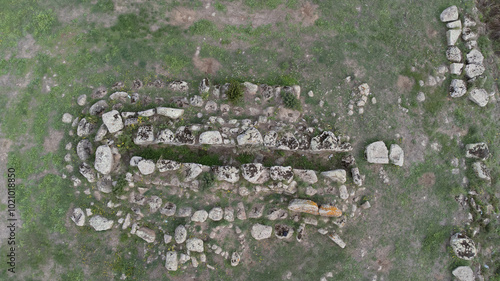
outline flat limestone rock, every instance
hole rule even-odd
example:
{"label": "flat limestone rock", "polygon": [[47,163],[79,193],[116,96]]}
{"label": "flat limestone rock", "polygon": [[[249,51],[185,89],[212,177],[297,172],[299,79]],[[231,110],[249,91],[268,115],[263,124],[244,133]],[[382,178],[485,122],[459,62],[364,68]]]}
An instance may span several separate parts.
{"label": "flat limestone rock", "polygon": [[319,209],[317,203],[311,200],[301,199],[294,199],[288,204],[288,209],[295,212],[302,212],[317,215],[319,214]]}
{"label": "flat limestone rock", "polygon": [[452,274],[460,281],[474,281],[475,279],[473,271],[469,266],[460,266],[458,267],[452,271]]}
{"label": "flat limestone rock", "polygon": [[457,98],[462,96],[466,94],[467,90],[467,89],[466,85],[464,81],[460,79],[453,79],[450,85],[449,91],[452,98]]}
{"label": "flat limestone rock", "polygon": [[198,222],[205,222],[208,217],[208,212],[204,210],[199,210],[195,212],[194,213],[191,218],[191,221]]}
{"label": "flat limestone rock", "polygon": [[270,167],[270,176],[272,180],[279,181],[285,181],[289,182],[293,179],[294,173],[293,175],[293,170],[291,166],[274,166]]}
{"label": "flat limestone rock", "polygon": [[105,175],[109,174],[112,171],[114,163],[114,159],[111,148],[106,145],[102,145],[97,148],[96,152],[96,156],[94,164],[95,169],[99,172]]}
{"label": "flat limestone rock", "polygon": [[459,17],[457,6],[451,6],[443,10],[443,11],[440,15],[440,20],[443,22],[447,22],[454,21],[458,20],[458,15]]}
{"label": "flat limestone rock", "polygon": [[261,134],[257,129],[252,127],[248,129],[241,134],[237,136],[237,141],[238,145],[256,145],[263,144],[264,140]]}
{"label": "flat limestone rock", "polygon": [[164,129],[160,131],[157,136],[155,142],[159,144],[173,144],[175,141],[175,136],[173,132],[169,129]]}
{"label": "flat limestone rock", "polygon": [[157,107],[156,110],[157,114],[160,115],[165,116],[174,120],[180,118],[184,113],[184,109],[171,108],[163,107]]}
{"label": "flat limestone rock", "polygon": [[339,217],[342,215],[342,211],[336,207],[330,204],[324,204],[320,206],[319,210],[319,214],[320,216],[329,217]]}
{"label": "flat limestone rock", "polygon": [[97,215],[90,218],[89,222],[90,226],[94,228],[94,230],[99,231],[103,231],[111,229],[113,225],[114,221],[112,220],[110,220],[100,216],[101,215]]}
{"label": "flat limestone rock", "polygon": [[174,237],[177,244],[180,244],[185,242],[187,237],[187,231],[184,225],[180,225],[175,229],[175,233]]}
{"label": "flat limestone rock", "polygon": [[488,104],[489,100],[489,96],[485,89],[473,88],[475,89],[471,89],[469,93],[469,99],[481,107],[485,107]]}
{"label": "flat limestone rock", "polygon": [[88,159],[91,155],[93,151],[92,144],[88,139],[83,139],[79,141],[76,148],[77,152],[77,156],[78,156],[80,160],[84,161]]}
{"label": "flat limestone rock", "polygon": [[178,256],[176,251],[168,251],[166,254],[166,259],[165,266],[168,271],[176,271],[178,268]]}
{"label": "flat limestone rock", "polygon": [[219,131],[207,131],[200,134],[199,139],[199,143],[202,144],[216,145],[220,145],[224,142],[223,141],[222,137]]}
{"label": "flat limestone rock", "polygon": [[486,70],[484,66],[483,65],[473,64],[467,64],[465,67],[465,75],[469,78],[474,78],[479,76],[483,74],[485,71]]}
{"label": "flat limestone rock", "polygon": [[388,150],[384,142],[380,141],[372,143],[366,147],[366,154],[367,160],[369,163],[382,164],[388,164],[389,162]]}
{"label": "flat limestone rock", "polygon": [[147,125],[139,127],[136,137],[134,139],[134,143],[138,145],[146,145],[151,144],[155,141],[154,130],[153,126],[151,125]]}
{"label": "flat limestone rock", "polygon": [[102,117],[103,122],[106,126],[109,132],[111,133],[115,133],[123,129],[124,128],[124,124],[122,118],[120,114],[117,110],[113,110],[111,111],[103,114]]}
{"label": "flat limestone rock", "polygon": [[137,166],[138,167],[141,174],[146,175],[152,174],[155,170],[155,163],[151,160],[147,159],[143,159],[141,160],[140,160]]}
{"label": "flat limestone rock", "polygon": [[251,234],[253,238],[257,240],[261,240],[266,239],[271,237],[273,228],[272,226],[268,226],[260,224],[256,223],[258,224],[254,224],[251,229]]}
{"label": "flat limestone rock", "polygon": [[447,42],[448,46],[455,46],[456,43],[460,37],[461,34],[461,30],[455,29],[451,29],[446,32],[446,34]]}
{"label": "flat limestone rock", "polygon": [[344,241],[341,239],[339,235],[335,233],[332,233],[327,236],[340,247],[343,249],[346,245]]}
{"label": "flat limestone rock", "polygon": [[389,156],[390,162],[395,165],[399,166],[403,166],[404,162],[404,152],[400,146],[396,144],[391,144]]}
{"label": "flat limestone rock", "polygon": [[293,171],[294,175],[304,182],[308,183],[309,184],[313,184],[317,182],[318,180],[317,176],[315,171],[311,170],[293,169]]}
{"label": "flat limestone rock", "polygon": [[150,229],[146,227],[141,227],[136,231],[136,235],[144,240],[148,243],[152,243],[154,242],[156,238],[156,234],[155,231]]}
{"label": "flat limestone rock", "polygon": [[198,238],[191,238],[186,241],[186,246],[187,250],[193,252],[197,252],[201,253],[204,252],[204,241]]}
{"label": "flat limestone rock", "polygon": [[181,168],[181,163],[171,160],[160,159],[162,160],[158,160],[156,164],[156,168],[161,172],[173,171],[177,170]]}
{"label": "flat limestone rock", "polygon": [[85,214],[81,208],[75,208],[71,217],[71,220],[78,226],[83,226],[85,223]]}
{"label": "flat limestone rock", "polygon": [[262,164],[258,163],[248,163],[250,164],[245,164],[241,165],[241,169],[243,178],[251,183],[257,184],[262,182],[258,180],[263,176],[263,175],[266,171],[266,169]]}
{"label": "flat limestone rock", "polygon": [[478,162],[473,163],[472,167],[476,174],[479,178],[487,181],[491,181],[490,170],[489,170],[484,162],[476,161]]}
{"label": "flat limestone rock", "polygon": [[347,179],[346,175],[347,175],[346,171],[343,169],[336,169],[338,170],[326,171],[321,173],[322,176],[326,177],[334,182],[345,183]]}
{"label": "flat limestone rock", "polygon": [[212,169],[216,176],[218,180],[225,181],[232,183],[235,183],[239,181],[239,169],[235,167],[231,166],[213,166]]}

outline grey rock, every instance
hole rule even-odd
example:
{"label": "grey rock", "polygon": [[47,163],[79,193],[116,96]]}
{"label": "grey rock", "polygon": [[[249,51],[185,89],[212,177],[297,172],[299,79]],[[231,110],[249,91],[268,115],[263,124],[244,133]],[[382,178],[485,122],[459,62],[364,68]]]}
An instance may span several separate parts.
{"label": "grey rock", "polygon": [[367,160],[369,163],[382,164],[388,164],[389,162],[388,150],[384,142],[382,141],[377,141],[367,146],[366,150],[366,154]]}
{"label": "grey rock", "polygon": [[338,170],[326,171],[321,173],[322,176],[326,177],[334,182],[345,183],[347,179],[346,175],[347,175],[346,171],[343,169],[336,169]]}
{"label": "grey rock", "polygon": [[455,6],[451,6],[443,10],[443,11],[440,15],[440,20],[443,22],[447,22],[454,21],[458,19],[458,8]]}
{"label": "grey rock", "polygon": [[86,178],[88,182],[92,183],[96,181],[96,173],[92,168],[92,167],[85,162],[79,166],[79,172]]}
{"label": "grey rock", "polygon": [[225,207],[224,210],[224,219],[229,222],[233,222],[234,220],[234,209],[231,207]]}
{"label": "grey rock", "polygon": [[99,115],[103,113],[108,107],[107,101],[101,100],[95,103],[90,107],[89,112],[92,115]]}
{"label": "grey rock", "polygon": [[345,200],[349,198],[349,194],[347,190],[347,187],[345,185],[341,185],[339,189],[340,197],[343,200]]}
{"label": "grey rock", "polygon": [[190,217],[192,213],[192,208],[190,207],[182,207],[177,210],[177,217]]}
{"label": "grey rock", "polygon": [[91,155],[93,152],[92,143],[87,139],[83,139],[79,141],[76,148],[79,159],[83,161],[87,160]]}
{"label": "grey rock", "polygon": [[137,167],[138,164],[143,158],[139,156],[135,156],[131,157],[129,164],[132,167]]}
{"label": "grey rock", "polygon": [[190,129],[185,126],[180,126],[176,131],[175,137],[175,141],[181,144],[195,144],[195,137],[191,131]]}
{"label": "grey rock", "polygon": [[467,62],[470,64],[475,64],[482,65],[484,60],[484,56],[483,55],[479,50],[475,49],[472,49],[467,55]]}
{"label": "grey rock", "polygon": [[238,265],[240,261],[241,257],[240,257],[239,253],[235,252],[233,252],[231,256],[231,261],[230,259],[231,265],[232,267],[233,265],[233,267]]}
{"label": "grey rock", "polygon": [[137,166],[139,169],[140,173],[144,175],[148,175],[152,174],[155,170],[155,163],[151,160],[147,159],[144,159],[140,160]]}
{"label": "grey rock", "polygon": [[471,28],[467,27],[466,27],[462,29],[462,39],[465,41],[477,40],[479,36],[478,35],[477,33],[473,32]]}
{"label": "grey rock", "polygon": [[346,152],[352,150],[351,144],[347,143],[342,143],[340,138],[336,137],[334,133],[330,131],[324,131],[319,135],[311,139],[310,148],[312,151],[316,151],[329,150],[339,152]]}
{"label": "grey rock", "polygon": [[119,100],[125,102],[129,98],[129,94],[128,93],[119,91],[120,92],[116,92],[110,95],[110,100]]}
{"label": "grey rock", "polygon": [[295,199],[291,200],[288,206],[288,209],[294,212],[303,212],[318,215],[319,213],[319,209],[317,203],[311,200],[299,199]]}
{"label": "grey rock", "polygon": [[248,218],[258,218],[262,217],[265,205],[258,204],[253,206],[252,207],[248,213]]}
{"label": "grey rock", "polygon": [[155,142],[159,144],[173,144],[175,141],[175,136],[173,132],[169,129],[162,129],[158,134]]}
{"label": "grey rock", "polygon": [[186,173],[185,180],[186,182],[191,181],[195,179],[203,172],[202,165],[194,163],[186,163],[183,165],[186,169]]}
{"label": "grey rock", "polygon": [[205,131],[207,132],[203,132],[199,137],[199,143],[201,144],[216,145],[220,145],[223,143],[223,139],[222,136],[219,131]]}
{"label": "grey rock", "polygon": [[72,123],[73,117],[72,115],[68,113],[64,113],[62,117],[62,122],[67,124]]}
{"label": "grey rock", "polygon": [[246,88],[245,93],[251,95],[255,95],[257,92],[259,88],[258,86],[252,83],[248,82],[244,82],[243,85]]}
{"label": "grey rock", "polygon": [[168,85],[168,89],[175,91],[182,92],[186,92],[189,90],[188,83],[184,81],[176,81],[172,82]]}
{"label": "grey rock", "polygon": [[174,203],[170,202],[167,202],[161,210],[160,208],[160,213],[163,215],[167,216],[171,216],[175,215],[177,208],[177,207]]}
{"label": "grey rock", "polygon": [[156,234],[155,231],[150,229],[146,227],[141,227],[136,231],[136,235],[147,242],[148,243],[152,243],[154,242],[156,238]]}
{"label": "grey rock", "polygon": [[340,237],[339,235],[335,233],[332,233],[327,236],[340,247],[343,249],[344,247],[345,249],[346,244]]}
{"label": "grey rock", "polygon": [[197,252],[201,253],[204,252],[204,241],[198,238],[191,238],[186,241],[186,247],[188,251],[193,252]]}
{"label": "grey rock", "polygon": [[477,254],[477,249],[473,240],[461,233],[457,233],[452,236],[450,240],[450,244],[456,256],[461,259],[468,260],[472,260]]}
{"label": "grey rock", "polygon": [[485,68],[483,65],[473,64],[467,64],[465,67],[465,75],[469,78],[473,78],[477,77],[481,75],[485,72]]}
{"label": "grey rock", "polygon": [[193,106],[198,107],[202,107],[204,103],[203,99],[200,96],[196,95],[190,98],[190,104]]}
{"label": "grey rock", "polygon": [[460,37],[461,34],[461,30],[453,29],[446,31],[447,45],[450,46],[454,46]]}
{"label": "grey rock", "polygon": [[160,173],[161,172],[174,171],[180,169],[181,165],[181,163],[172,160],[168,160],[163,159],[159,160],[158,160],[156,164],[156,167]]}
{"label": "grey rock", "polygon": [[105,176],[100,178],[97,182],[97,188],[100,192],[107,193],[111,193],[112,191],[112,180],[110,176],[109,175],[105,175]]}
{"label": "grey rock", "polygon": [[211,220],[215,221],[219,221],[222,220],[223,216],[224,213],[222,208],[220,207],[214,207],[213,210],[212,208],[208,214],[208,216]]}
{"label": "grey rock", "polygon": [[364,181],[364,179],[365,177],[360,174],[359,169],[360,168],[355,167],[351,169],[351,172],[353,179],[354,184],[358,186],[362,186]]}
{"label": "grey rock", "polygon": [[84,94],[80,95],[77,99],[77,104],[81,106],[84,106],[86,104],[87,100],[87,95]]}
{"label": "grey rock", "polygon": [[462,96],[466,94],[467,90],[466,85],[464,81],[459,79],[453,79],[450,85],[449,91],[452,98],[457,98]]}
{"label": "grey rock", "polygon": [[258,224],[254,224],[251,229],[251,234],[253,238],[257,240],[261,240],[266,239],[271,237],[273,228],[272,226],[268,226],[260,224],[256,223]]}
{"label": "grey rock", "polygon": [[78,226],[83,226],[85,223],[85,214],[81,208],[75,208],[71,217],[71,220]]}
{"label": "grey rock", "polygon": [[243,178],[251,183],[257,184],[262,183],[268,178],[262,176],[266,173],[267,173],[266,169],[262,164],[258,163],[251,163],[249,164],[245,164],[241,165],[241,169]]}
{"label": "grey rock", "polygon": [[154,134],[154,129],[152,125],[146,125],[144,126],[140,126],[138,129],[137,135],[134,139],[134,143],[138,145],[146,145],[154,143],[155,139]]}
{"label": "grey rock", "polygon": [[469,99],[481,107],[485,107],[488,104],[489,100],[489,96],[486,90],[482,89],[474,88],[475,89],[471,89],[469,93]]}
{"label": "grey rock", "polygon": [[300,144],[299,143],[298,141],[292,133],[287,133],[281,137],[276,143],[276,147],[281,150],[296,150],[298,149]]}
{"label": "grey rock", "polygon": [[222,181],[226,181],[232,183],[236,183],[239,179],[239,169],[235,167],[231,166],[215,166],[211,168],[213,169],[212,170],[215,174],[218,180]]}
{"label": "grey rock", "polygon": [[111,133],[115,133],[123,129],[124,125],[121,117],[119,112],[117,110],[113,110],[111,111],[103,114],[102,116],[103,122],[106,126],[109,132]]}
{"label": "grey rock", "polygon": [[460,266],[458,267],[452,271],[452,274],[460,281],[474,281],[475,279],[473,271],[469,266]]}
{"label": "grey rock", "polygon": [[165,116],[174,120],[180,118],[184,113],[184,109],[171,108],[163,107],[157,107],[156,110],[157,114],[160,115]]}
{"label": "grey rock", "polygon": [[210,82],[208,78],[204,78],[200,83],[199,88],[198,87],[200,95],[201,94],[205,94],[209,92],[210,88]]}
{"label": "grey rock", "polygon": [[391,144],[389,156],[390,162],[395,165],[399,166],[403,166],[404,162],[404,152],[400,146],[396,144]]}
{"label": "grey rock", "polygon": [[89,223],[89,225],[97,231],[103,231],[111,229],[115,221],[107,219],[99,215],[97,215],[90,218]]}
{"label": "grey rock", "polygon": [[160,208],[162,204],[162,200],[163,201],[160,197],[156,196],[151,196],[147,201],[148,204],[150,208],[150,213],[153,214],[157,212]]}
{"label": "grey rock", "polygon": [[478,161],[478,162],[473,163],[472,167],[476,174],[479,178],[487,181],[491,181],[491,178],[489,169],[487,168],[485,163],[483,162]]}
{"label": "grey rock", "polygon": [[291,166],[274,166],[270,167],[270,176],[272,180],[279,181],[283,181],[290,182],[293,178],[294,174]]}
{"label": "grey rock", "polygon": [[218,106],[216,102],[214,101],[207,101],[206,105],[205,106],[205,110],[209,112],[213,112],[217,111]]}
{"label": "grey rock", "polygon": [[256,128],[253,127],[248,129],[241,134],[237,136],[237,141],[238,145],[258,145],[263,144],[264,141],[261,134]]}
{"label": "grey rock", "polygon": [[82,118],[78,124],[77,131],[77,136],[81,137],[85,137],[91,134],[94,130],[96,126],[94,124],[87,121],[86,118]]}
{"label": "grey rock", "polygon": [[464,65],[463,63],[453,63],[451,64],[450,65],[450,73],[456,75],[461,75]]}
{"label": "grey rock", "polygon": [[264,145],[268,147],[275,147],[278,135],[276,132],[271,130],[264,136],[263,141]]}
{"label": "grey rock", "polygon": [[448,23],[447,23],[446,27],[449,29],[457,29],[461,30],[462,28],[462,22],[459,20],[455,20],[457,21],[452,21]]}
{"label": "grey rock", "polygon": [[108,131],[106,125],[104,124],[102,124],[97,131],[96,135],[94,139],[95,142],[99,142],[103,140],[106,135]]}
{"label": "grey rock", "polygon": [[449,46],[446,52],[447,59],[452,62],[461,62],[462,60],[462,53],[458,47],[454,46]]}
{"label": "grey rock", "polygon": [[468,144],[467,144],[465,148],[466,150],[466,157],[469,158],[475,158],[483,160],[486,160],[489,156],[489,150],[487,144],[483,142],[478,143]]}
{"label": "grey rock", "polygon": [[97,148],[94,166],[97,171],[105,175],[109,174],[112,170],[114,165],[114,159],[113,154],[110,147],[106,145],[102,145]]}
{"label": "grey rock", "polygon": [[418,102],[424,102],[426,98],[424,93],[422,92],[420,92],[418,93],[416,98]]}
{"label": "grey rock", "polygon": [[236,211],[236,215],[237,219],[242,220],[246,220],[247,218],[245,208],[243,203],[241,202],[240,201],[237,205]]}
{"label": "grey rock", "polygon": [[293,169],[293,171],[294,175],[304,182],[309,184],[313,184],[317,182],[318,180],[317,176],[315,171],[311,170]]}
{"label": "grey rock", "polygon": [[165,266],[168,271],[176,271],[178,268],[178,256],[176,251],[168,251],[166,254],[166,259]]}
{"label": "grey rock", "polygon": [[187,231],[184,225],[180,225],[175,229],[175,233],[174,237],[177,244],[180,244],[185,242],[187,237]]}
{"label": "grey rock", "polygon": [[191,221],[198,222],[205,222],[208,217],[208,212],[204,210],[199,210],[195,212],[194,213],[191,218]]}

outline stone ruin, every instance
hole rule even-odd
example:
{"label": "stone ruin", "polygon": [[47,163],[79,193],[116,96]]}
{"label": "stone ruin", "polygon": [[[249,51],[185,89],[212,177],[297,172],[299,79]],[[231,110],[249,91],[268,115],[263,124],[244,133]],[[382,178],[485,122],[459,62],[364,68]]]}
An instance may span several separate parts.
{"label": "stone ruin", "polygon": [[[270,239],[273,233],[276,238],[288,240],[295,236],[299,243],[306,237],[306,225],[317,226],[319,220],[332,222],[331,227],[318,229],[319,233],[325,235],[342,249],[347,245],[339,236],[348,216],[352,218],[360,214],[360,209],[370,208],[366,201],[361,208],[356,208],[363,192],[364,177],[356,166],[353,155],[347,155],[342,158],[342,167],[323,172],[299,169],[289,166],[265,166],[261,163],[251,163],[239,165],[208,166],[197,163],[187,163],[162,158],[158,160],[146,159],[138,155],[130,156],[126,144],[118,141],[126,133],[137,147],[163,147],[183,145],[202,148],[208,145],[225,149],[252,147],[256,149],[295,151],[313,154],[325,152],[336,153],[347,153],[353,150],[348,137],[338,136],[332,131],[320,131],[303,123],[288,123],[267,117],[272,115],[273,107],[264,110],[267,115],[244,119],[229,119],[223,117],[230,111],[241,112],[238,108],[224,103],[225,85],[210,86],[209,79],[203,79],[198,89],[201,95],[212,92],[208,102],[196,94],[188,99],[179,97],[171,99],[177,108],[170,106],[155,106],[135,111],[123,111],[124,104],[139,104],[142,98],[138,93],[121,90],[125,84],[117,82],[113,87],[114,91],[106,101],[107,90],[101,87],[91,97],[98,100],[88,107],[86,94],[77,99],[77,104],[84,107],[84,117],[80,119],[67,114],[63,116],[63,123],[71,123],[79,140],[76,146],[76,154],[79,161],[78,170],[88,183],[97,187],[93,192],[88,188],[82,191],[98,200],[106,200],[108,209],[122,208],[115,215],[93,214],[91,206],[73,208],[71,218],[78,227],[89,226],[96,231],[119,229],[137,237],[152,245],[185,245],[185,253],[172,250],[148,257],[148,262],[160,258],[165,261],[166,270],[174,271],[190,260],[192,267],[197,267],[202,263],[211,268],[206,254],[212,253],[220,255],[234,266],[239,264],[246,248],[246,237],[239,227],[233,225],[234,220],[250,220],[249,235],[257,240]],[[171,203],[168,195],[147,195],[147,191],[167,188],[167,193],[176,196],[197,196],[205,191],[199,189],[203,174],[214,174],[215,183],[210,192],[217,190],[236,191],[242,199],[234,206],[209,206],[196,210],[188,206]],[[300,97],[300,87],[259,86],[245,82],[245,93],[264,100],[278,97],[279,91],[289,91]],[[185,218],[187,223],[178,225],[173,233],[168,233],[158,226],[156,230],[144,225],[143,220],[156,212],[165,218],[174,217]],[[224,250],[216,244],[217,232],[225,228],[234,229],[241,244],[241,249]],[[151,87],[165,88],[176,93],[187,93],[190,85],[182,80],[167,84],[157,80],[146,84]],[[274,193],[283,194],[283,202],[244,204],[245,198]],[[197,108],[197,118],[209,113],[208,123],[188,124],[182,121],[190,107]],[[206,225],[208,221],[217,222],[227,221],[229,225],[220,225],[212,229],[208,241],[194,229],[194,225]],[[328,195],[329,200],[317,202],[301,197],[299,182],[308,186],[305,190],[305,196]],[[120,175],[125,174],[123,192],[115,195]],[[72,177],[75,188],[87,186],[76,175]],[[132,86],[133,90],[141,89],[145,84],[137,79]],[[286,220],[302,221],[298,229],[294,229]],[[255,223],[250,221],[264,218],[269,224]],[[223,116],[209,115],[218,111]],[[71,153],[64,160],[71,162]],[[156,104],[165,101],[157,97]],[[161,232],[164,239],[157,237]],[[69,143],[67,149],[73,149]],[[356,189],[350,186],[351,181]],[[124,211],[122,206],[128,206]]]}

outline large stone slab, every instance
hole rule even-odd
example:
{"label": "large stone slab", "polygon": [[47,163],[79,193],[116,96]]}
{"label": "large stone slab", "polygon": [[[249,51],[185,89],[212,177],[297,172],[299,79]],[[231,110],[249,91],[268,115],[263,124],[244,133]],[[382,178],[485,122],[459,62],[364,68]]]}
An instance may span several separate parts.
{"label": "large stone slab", "polygon": [[440,15],[440,20],[443,22],[457,21],[459,15],[457,6],[451,6],[443,10],[443,11]]}
{"label": "large stone slab", "polygon": [[113,110],[111,111],[103,114],[102,117],[103,122],[106,126],[109,132],[111,133],[115,133],[123,129],[124,128],[124,124],[122,118],[117,110]]}
{"label": "large stone slab", "polygon": [[109,174],[112,170],[114,165],[114,160],[112,151],[110,147],[106,145],[102,145],[97,148],[94,166],[97,171],[105,175]]}
{"label": "large stone slab", "polygon": [[146,227],[141,227],[136,231],[136,235],[147,242],[148,243],[152,243],[154,242],[156,238],[156,234],[155,231],[150,229]]}
{"label": "large stone slab", "polygon": [[252,127],[248,129],[241,134],[237,136],[237,141],[238,145],[258,145],[263,144],[263,138],[261,134],[257,129]]}
{"label": "large stone slab", "polygon": [[254,224],[251,229],[251,234],[253,238],[257,240],[261,240],[266,239],[271,237],[273,228],[272,226],[263,225],[258,223],[256,224]]}
{"label": "large stone slab", "polygon": [[302,212],[317,215],[319,214],[319,209],[317,203],[311,200],[301,199],[294,199],[288,204],[288,209],[295,212]]}
{"label": "large stone slab", "polygon": [[160,115],[165,116],[172,119],[177,119],[181,117],[184,113],[184,109],[171,108],[165,107],[157,107],[156,110],[157,114]]}
{"label": "large stone slab", "polygon": [[200,134],[199,139],[199,143],[202,144],[217,145],[221,145],[223,142],[222,136],[219,131],[207,131]]}
{"label": "large stone slab", "polygon": [[114,221],[112,220],[110,220],[99,215],[97,215],[90,218],[89,223],[92,228],[97,231],[103,231],[111,229],[113,225]]}
{"label": "large stone slab", "polygon": [[395,144],[391,144],[389,156],[390,162],[395,165],[399,166],[403,166],[404,162],[404,152],[402,148],[399,145]]}
{"label": "large stone slab", "polygon": [[378,141],[368,145],[366,149],[366,154],[367,160],[369,163],[380,164],[387,164],[389,163],[389,159],[388,150],[384,142],[382,141]]}

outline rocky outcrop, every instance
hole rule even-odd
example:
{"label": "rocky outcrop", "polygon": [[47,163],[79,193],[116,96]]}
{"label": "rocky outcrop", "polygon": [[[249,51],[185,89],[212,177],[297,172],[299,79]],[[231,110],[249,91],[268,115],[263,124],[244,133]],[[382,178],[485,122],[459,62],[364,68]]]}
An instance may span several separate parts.
{"label": "rocky outcrop", "polygon": [[114,221],[112,220],[110,220],[100,216],[101,215],[97,215],[90,218],[89,223],[89,225],[97,231],[103,231],[111,229],[113,225]]}
{"label": "rocky outcrop", "polygon": [[472,260],[477,254],[477,250],[474,241],[465,235],[461,233],[457,233],[452,236],[450,240],[450,244],[456,256],[461,259],[468,260]]}
{"label": "rocky outcrop", "polygon": [[366,147],[366,154],[367,160],[369,163],[382,164],[388,164],[389,162],[388,150],[384,142],[380,141],[372,143]]}
{"label": "rocky outcrop", "polygon": [[264,143],[261,133],[254,127],[248,129],[241,134],[237,136],[237,141],[238,145],[259,145]]}
{"label": "rocky outcrop", "polygon": [[273,228],[272,226],[268,226],[260,224],[256,223],[258,224],[254,224],[251,229],[251,234],[253,238],[257,240],[261,240],[266,239],[271,237]]}
{"label": "rocky outcrop", "polygon": [[94,164],[95,169],[99,172],[105,175],[109,174],[112,170],[114,165],[114,160],[112,151],[110,147],[106,145],[102,145],[97,148],[96,152],[96,156]]}
{"label": "rocky outcrop", "polygon": [[103,122],[106,126],[109,132],[111,133],[115,133],[123,129],[124,128],[124,124],[123,123],[122,118],[117,110],[113,110],[111,111],[103,114],[102,117]]}

